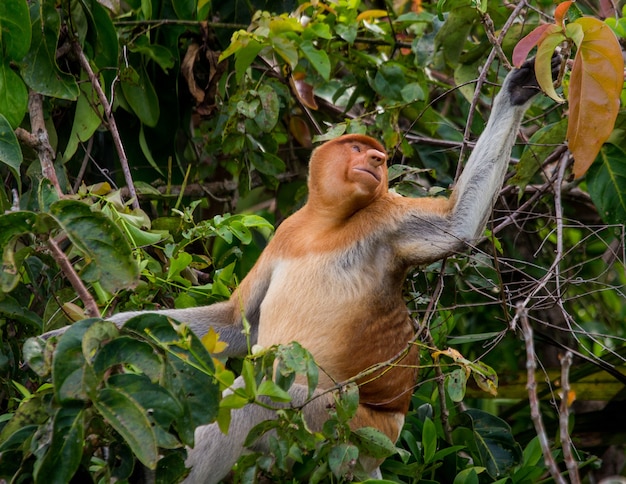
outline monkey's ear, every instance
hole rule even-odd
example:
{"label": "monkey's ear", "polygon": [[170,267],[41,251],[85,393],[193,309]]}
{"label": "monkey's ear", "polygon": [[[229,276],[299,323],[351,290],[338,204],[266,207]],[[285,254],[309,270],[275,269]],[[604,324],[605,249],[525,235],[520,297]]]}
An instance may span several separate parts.
{"label": "monkey's ear", "polygon": [[[541,91],[535,73],[535,58],[531,58],[523,63],[520,67],[511,71],[507,77],[504,88],[509,90],[511,102],[514,106],[519,106],[524,104]],[[551,58],[552,79],[556,79],[559,73],[562,57],[556,53]]]}

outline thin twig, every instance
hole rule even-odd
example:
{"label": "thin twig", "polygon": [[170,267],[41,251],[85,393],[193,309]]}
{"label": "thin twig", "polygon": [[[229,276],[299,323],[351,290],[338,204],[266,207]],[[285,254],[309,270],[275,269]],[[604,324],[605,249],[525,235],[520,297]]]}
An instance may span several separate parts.
{"label": "thin twig", "polygon": [[559,420],[560,439],[565,463],[569,473],[571,484],[580,484],[580,477],[578,471],[578,465],[573,456],[571,446],[572,444],[569,432],[569,407],[570,395],[569,372],[572,362],[573,357],[572,352],[567,351],[561,360],[561,392],[562,390]]}
{"label": "thin twig", "polygon": [[112,108],[108,101],[104,92],[92,68],[79,43],[74,41],[73,46],[82,67],[88,75],[91,83],[98,96],[100,102],[103,107],[104,112],[109,131],[112,136],[120,162],[126,183],[130,193],[132,206],[139,209],[139,204],[129,166],[128,161],[115,120],[112,112]]}
{"label": "thin twig", "polygon": [[50,253],[66,276],[79,297],[82,301],[84,305],[86,315],[90,317],[96,317],[100,315],[98,307],[95,301],[74,269],[66,255],[59,247],[53,238],[49,238],[47,243]]}
{"label": "thin twig", "polygon": [[533,335],[533,331],[529,323],[527,311],[525,307],[520,303],[517,307],[517,315],[521,323],[522,331],[526,347],[527,387],[532,420],[538,437],[544,458],[545,463],[553,479],[559,484],[567,484],[565,480],[561,475],[560,471],[551,453],[550,447],[540,411],[535,378],[536,365]]}
{"label": "thin twig", "polygon": [[35,148],[38,154],[41,166],[43,177],[50,181],[61,199],[64,195],[60,187],[54,166],[54,151],[50,144],[47,130],[45,124],[42,96],[34,91],[31,90],[29,94],[29,112],[32,134],[35,140]]}

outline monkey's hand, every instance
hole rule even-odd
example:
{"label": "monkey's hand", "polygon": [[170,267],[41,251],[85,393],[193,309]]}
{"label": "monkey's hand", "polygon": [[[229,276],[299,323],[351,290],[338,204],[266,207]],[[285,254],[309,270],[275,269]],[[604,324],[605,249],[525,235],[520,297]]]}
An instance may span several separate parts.
{"label": "monkey's hand", "polygon": [[[506,79],[504,88],[509,91],[511,103],[515,106],[519,106],[524,104],[541,91],[535,75],[535,57],[527,61],[519,67],[510,72]],[[562,57],[558,54],[553,54],[551,62],[552,74],[553,79],[557,78],[559,71]]]}

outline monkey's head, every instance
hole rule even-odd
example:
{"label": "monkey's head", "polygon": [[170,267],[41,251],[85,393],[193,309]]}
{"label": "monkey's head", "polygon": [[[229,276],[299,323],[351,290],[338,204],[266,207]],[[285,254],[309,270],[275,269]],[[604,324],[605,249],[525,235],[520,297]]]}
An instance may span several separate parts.
{"label": "monkey's head", "polygon": [[314,150],[310,160],[308,185],[309,191],[309,203],[333,209],[342,214],[349,215],[366,206],[386,193],[388,189],[388,182],[386,162],[387,156],[383,146],[376,140],[365,135],[348,134],[327,142]]}

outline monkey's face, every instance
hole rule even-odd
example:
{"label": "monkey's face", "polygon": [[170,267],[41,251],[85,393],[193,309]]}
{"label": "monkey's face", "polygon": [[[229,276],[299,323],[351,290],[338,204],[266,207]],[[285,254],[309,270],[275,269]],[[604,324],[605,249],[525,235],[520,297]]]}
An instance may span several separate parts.
{"label": "monkey's face", "polygon": [[335,207],[338,212],[347,213],[352,213],[368,205],[381,196],[387,191],[387,171],[386,164],[387,156],[381,144],[369,137],[361,135],[346,135],[329,142],[318,148],[311,157],[309,179],[309,201],[315,204],[320,204],[330,207]]}

